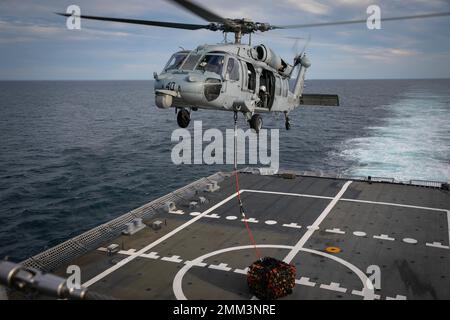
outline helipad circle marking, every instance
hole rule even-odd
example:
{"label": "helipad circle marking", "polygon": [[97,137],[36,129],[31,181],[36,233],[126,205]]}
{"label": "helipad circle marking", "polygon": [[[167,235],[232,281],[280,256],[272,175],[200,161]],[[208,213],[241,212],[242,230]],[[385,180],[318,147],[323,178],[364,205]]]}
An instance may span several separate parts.
{"label": "helipad circle marking", "polygon": [[356,231],[352,233],[356,236],[363,237],[367,235],[365,232],[360,231]]}
{"label": "helipad circle marking", "polygon": [[410,238],[405,238],[404,237],[403,242],[410,244],[416,244],[418,241],[414,239]]}
{"label": "helipad circle marking", "polygon": [[226,219],[229,220],[234,220],[239,219],[235,216],[227,216]]}
{"label": "helipad circle marking", "polygon": [[190,215],[193,216],[197,216],[201,214],[200,212],[191,212]]}
{"label": "helipad circle marking", "polygon": [[340,253],[341,251],[342,250],[338,247],[328,247],[324,250],[330,253]]}
{"label": "helipad circle marking", "polygon": [[[252,249],[256,247],[252,245],[247,245],[245,246],[239,246],[226,248],[211,252],[196,258],[183,266],[174,277],[172,288],[175,296],[177,300],[187,300],[187,298],[184,294],[182,287],[182,281],[185,274],[195,265],[210,257],[223,253],[246,249]],[[307,252],[329,258],[343,265],[355,273],[360,279],[363,285],[363,289],[362,290],[364,299],[369,299],[374,300],[375,298],[373,283],[368,278],[365,273],[361,271],[358,267],[343,259],[324,252],[306,248],[299,248],[299,251]],[[278,248],[291,250],[295,247],[284,245],[256,245],[257,248]]]}
{"label": "helipad circle marking", "polygon": [[264,222],[268,225],[273,225],[277,224],[277,221],[273,220],[268,220]]}

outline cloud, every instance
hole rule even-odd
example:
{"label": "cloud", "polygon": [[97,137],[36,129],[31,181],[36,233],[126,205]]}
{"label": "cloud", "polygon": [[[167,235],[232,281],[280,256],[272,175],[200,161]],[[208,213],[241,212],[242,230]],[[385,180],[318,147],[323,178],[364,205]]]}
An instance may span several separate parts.
{"label": "cloud", "polygon": [[372,0],[335,0],[331,3],[338,4],[336,5],[341,6],[358,7],[366,7],[372,4],[376,4],[376,1]]}
{"label": "cloud", "polygon": [[328,5],[319,2],[315,0],[300,0],[302,1],[294,0],[288,0],[288,4],[289,3],[295,6],[305,12],[314,14],[323,15],[327,14],[331,11],[331,7]]}
{"label": "cloud", "polygon": [[314,42],[313,46],[317,48],[318,47],[326,48],[327,51],[335,54],[339,53],[341,55],[351,56],[354,59],[361,59],[376,61],[383,61],[387,63],[391,63],[398,62],[397,60],[418,55],[421,54],[419,50],[403,48],[388,47],[374,46],[363,46],[344,44],[334,43]]}
{"label": "cloud", "polygon": [[[69,4],[77,3],[85,14],[192,23],[203,23],[202,19],[165,0],[130,0],[126,1],[110,0],[39,0],[0,0],[0,70],[8,69],[8,77],[13,78],[16,67],[21,78],[27,78],[27,73],[34,78],[71,78],[119,78],[151,78],[150,71],[159,70],[168,58],[178,47],[193,48],[202,43],[216,43],[222,41],[222,34],[203,30],[192,31],[130,25],[97,21],[82,21],[82,30],[66,30],[64,18],[52,13],[56,11],[64,11]],[[313,62],[312,74],[318,74],[323,78],[345,75],[345,77],[369,77],[373,74],[367,71],[367,65],[377,65],[377,76],[394,74],[420,77],[422,70],[408,67],[415,61],[423,61],[423,56],[434,57],[428,65],[427,74],[443,74],[447,72],[443,65],[449,63],[446,54],[450,51],[450,44],[447,40],[450,35],[450,18],[441,18],[382,23],[382,30],[368,32],[364,24],[332,27],[273,31],[253,38],[253,43],[265,43],[291,62],[295,40],[282,38],[287,36],[307,38],[310,33],[312,40],[307,51],[312,56]],[[379,0],[262,0],[254,1],[230,0],[211,0],[207,1],[195,0],[220,15],[230,18],[248,17],[256,21],[267,22],[277,25],[334,21],[367,17],[365,8],[374,2],[382,7],[382,16],[394,16],[443,11],[450,11],[448,0],[415,0],[401,1]],[[67,55],[73,60],[74,68],[67,68]],[[305,41],[300,40],[297,47],[302,48]]]}
{"label": "cloud", "polygon": [[158,35],[153,35],[149,33],[145,34],[139,34],[131,32],[110,30],[105,30],[87,27],[82,24],[80,30],[69,30],[66,28],[64,23],[58,24],[39,24],[26,22],[17,20],[13,21],[0,20],[0,43],[27,42],[36,42],[44,39],[53,41],[62,40],[92,41],[96,40],[115,39],[129,37],[144,37],[158,39]]}

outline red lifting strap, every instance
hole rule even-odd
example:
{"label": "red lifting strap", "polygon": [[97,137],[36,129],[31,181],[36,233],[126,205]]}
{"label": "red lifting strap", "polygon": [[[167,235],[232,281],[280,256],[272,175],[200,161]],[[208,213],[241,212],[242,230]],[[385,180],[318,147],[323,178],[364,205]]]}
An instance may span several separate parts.
{"label": "red lifting strap", "polygon": [[254,247],[257,258],[260,259],[261,255],[257,247],[252,233],[249,227],[247,219],[244,210],[240,195],[239,182],[237,166],[237,112],[235,112],[234,117],[234,125],[235,123],[234,130],[234,163],[236,187],[237,197],[241,215],[246,227],[251,242]]}

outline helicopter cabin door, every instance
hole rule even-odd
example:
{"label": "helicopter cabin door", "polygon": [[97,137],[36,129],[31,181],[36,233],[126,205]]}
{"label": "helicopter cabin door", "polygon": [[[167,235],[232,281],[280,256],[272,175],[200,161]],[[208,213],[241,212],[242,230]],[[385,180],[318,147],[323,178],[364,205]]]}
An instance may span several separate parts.
{"label": "helicopter cabin door", "polygon": [[225,70],[225,76],[226,86],[225,86],[227,94],[232,97],[238,98],[241,96],[242,84],[241,70],[239,61],[233,57],[229,56],[227,60],[227,64]]}
{"label": "helicopter cabin door", "polygon": [[275,96],[275,88],[276,84],[275,77],[272,71],[267,70],[263,68],[260,78],[260,86],[259,95],[261,100],[260,105],[261,107],[266,108],[270,110],[271,109],[274,102]]}

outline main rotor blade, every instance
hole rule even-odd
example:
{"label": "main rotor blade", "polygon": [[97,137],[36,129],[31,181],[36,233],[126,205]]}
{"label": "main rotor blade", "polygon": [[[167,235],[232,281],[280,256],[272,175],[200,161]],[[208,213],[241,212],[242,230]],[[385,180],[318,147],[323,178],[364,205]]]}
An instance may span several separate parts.
{"label": "main rotor blade", "polygon": [[[152,26],[164,27],[182,29],[193,30],[204,29],[208,29],[208,25],[191,24],[179,23],[159,21],[144,20],[130,19],[115,18],[95,16],[81,15],[78,17],[86,19],[115,22],[133,24]],[[67,17],[72,16],[72,14],[62,13],[56,13],[56,14]]]}
{"label": "main rotor blade", "polygon": [[284,36],[279,34],[261,33],[255,33],[251,36],[261,37],[270,39],[270,38],[279,40],[292,42],[294,40],[303,40],[307,39],[303,37],[287,36]]}
{"label": "main rotor blade", "polygon": [[[353,20],[341,21],[329,22],[319,23],[303,24],[295,25],[275,26],[271,26],[271,29],[282,29],[301,28],[318,27],[325,26],[344,25],[349,24],[366,23],[367,19],[363,19],[359,20]],[[429,18],[446,16],[450,16],[450,12],[445,12],[441,13],[434,13],[417,15],[409,16],[395,17],[381,18],[381,22],[386,21],[403,20],[423,18]]]}
{"label": "main rotor blade", "polygon": [[200,5],[188,0],[168,0],[172,2],[173,2],[191,12],[209,22],[218,22],[226,24],[229,24],[229,21],[226,19],[201,6]]}

